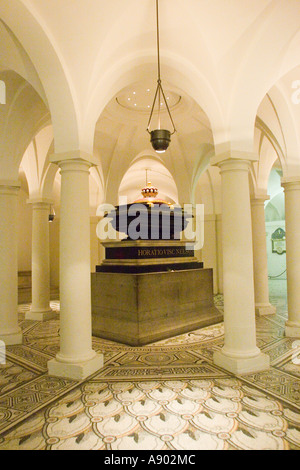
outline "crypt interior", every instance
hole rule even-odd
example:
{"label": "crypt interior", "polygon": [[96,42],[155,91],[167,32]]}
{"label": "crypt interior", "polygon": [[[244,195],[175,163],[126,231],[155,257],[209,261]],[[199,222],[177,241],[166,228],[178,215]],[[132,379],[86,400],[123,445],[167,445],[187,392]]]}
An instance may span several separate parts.
{"label": "crypt interior", "polygon": [[[296,0],[76,0],[0,0],[0,450],[300,450],[300,137],[300,3]],[[157,197],[168,207],[203,207],[202,242],[190,258],[113,262],[108,256],[116,245],[99,239],[99,224],[105,220],[100,208],[140,202],[142,188],[158,189]],[[168,129],[170,113],[176,128],[163,154],[152,147],[147,127],[156,88],[158,63],[156,5],[159,5],[160,78],[164,92],[152,119]],[[144,239],[139,243],[117,240],[118,246],[148,246]],[[173,240],[162,246],[177,246]],[[117,232],[108,228],[111,239]]]}

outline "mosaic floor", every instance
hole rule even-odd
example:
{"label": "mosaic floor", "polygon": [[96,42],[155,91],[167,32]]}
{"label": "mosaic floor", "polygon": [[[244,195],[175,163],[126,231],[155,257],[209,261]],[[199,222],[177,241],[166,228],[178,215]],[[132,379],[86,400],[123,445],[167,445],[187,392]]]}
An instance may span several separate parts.
{"label": "mosaic floor", "polygon": [[[47,362],[59,351],[59,302],[52,302],[52,308],[57,311],[57,318],[43,323],[25,320],[24,315],[30,305],[20,305],[19,317],[24,336],[23,345],[7,347],[7,363],[0,366],[0,450],[81,450],[85,449],[114,450],[227,450],[294,450],[300,450],[300,369],[299,364],[300,342],[284,336],[284,324],[287,316],[286,311],[285,282],[273,280],[270,284],[271,302],[277,306],[277,314],[257,319],[257,342],[259,347],[271,356],[271,367],[269,371],[242,376],[234,376],[215,366],[212,361],[213,351],[223,347],[223,323],[142,347],[131,347],[97,338],[93,339],[93,349],[104,353],[105,363],[104,368],[83,382],[50,377],[47,373]],[[222,296],[215,296],[216,306],[222,310]]]}

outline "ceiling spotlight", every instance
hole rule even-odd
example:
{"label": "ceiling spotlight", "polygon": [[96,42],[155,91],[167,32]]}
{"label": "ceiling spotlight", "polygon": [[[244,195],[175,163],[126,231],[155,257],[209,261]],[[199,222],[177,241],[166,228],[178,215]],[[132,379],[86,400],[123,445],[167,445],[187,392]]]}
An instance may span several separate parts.
{"label": "ceiling spotlight", "polygon": [[[171,135],[175,133],[176,131],[175,127],[161,83],[160,64],[159,32],[158,2],[158,0],[156,0],[156,12],[157,34],[157,48],[158,70],[157,86],[151,111],[148,123],[147,131],[151,137],[150,139],[152,146],[156,152],[161,153],[166,151],[170,143],[171,139]],[[168,114],[173,127],[173,132],[165,129],[161,129],[160,122],[160,109],[164,101]],[[153,113],[155,106],[157,100],[158,112],[158,124],[157,129],[150,131],[150,125]]]}

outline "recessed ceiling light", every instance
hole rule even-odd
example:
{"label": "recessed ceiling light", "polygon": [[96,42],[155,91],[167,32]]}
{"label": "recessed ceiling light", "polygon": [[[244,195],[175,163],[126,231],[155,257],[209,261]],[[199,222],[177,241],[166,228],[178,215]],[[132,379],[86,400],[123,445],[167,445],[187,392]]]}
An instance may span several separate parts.
{"label": "recessed ceiling light", "polygon": [[136,93],[134,90],[133,92],[134,96]]}

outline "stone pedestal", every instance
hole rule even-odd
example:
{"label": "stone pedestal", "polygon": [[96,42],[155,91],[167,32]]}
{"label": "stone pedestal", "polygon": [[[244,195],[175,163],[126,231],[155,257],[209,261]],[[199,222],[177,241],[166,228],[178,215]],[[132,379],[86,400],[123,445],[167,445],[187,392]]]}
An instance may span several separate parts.
{"label": "stone pedestal", "polygon": [[142,345],[181,334],[223,321],[223,315],[215,308],[213,300],[213,284],[212,269],[169,270],[171,271],[135,274],[110,272],[97,272],[92,274],[92,335],[135,346]]}

